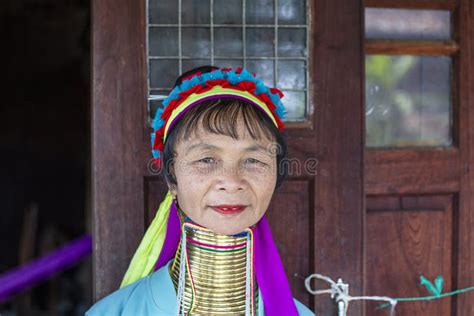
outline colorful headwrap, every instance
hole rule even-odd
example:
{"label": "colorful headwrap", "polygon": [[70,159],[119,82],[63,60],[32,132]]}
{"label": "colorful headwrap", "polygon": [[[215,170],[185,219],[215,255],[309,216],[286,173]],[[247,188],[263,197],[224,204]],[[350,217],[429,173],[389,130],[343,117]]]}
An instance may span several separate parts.
{"label": "colorful headwrap", "polygon": [[[160,164],[160,151],[162,152],[167,135],[173,126],[188,109],[204,101],[219,98],[230,98],[242,100],[255,106],[267,114],[279,129],[283,129],[284,125],[281,121],[286,114],[285,109],[281,101],[283,95],[280,90],[266,87],[263,82],[245,69],[239,68],[237,70],[227,69],[219,69],[206,73],[198,72],[183,80],[181,84],[177,85],[163,102],[164,108],[158,110],[152,124],[154,131],[151,135],[152,143],[152,152],[156,163]],[[177,209],[170,191],[161,203],[155,217],[146,232],[131,262],[122,282],[121,287],[128,285],[148,275],[163,266],[174,257],[178,247],[181,230]],[[254,234],[254,264],[257,283],[262,294],[266,315],[298,315],[282,263],[276,247],[265,215],[253,228]]]}
{"label": "colorful headwrap", "polygon": [[285,109],[281,101],[283,95],[281,91],[275,88],[268,88],[263,82],[248,71],[239,67],[235,71],[229,68],[222,68],[206,73],[197,72],[182,81],[183,82],[175,87],[170,94],[163,102],[164,107],[157,110],[152,126],[154,131],[151,133],[152,151],[156,164],[160,165],[160,151],[162,152],[166,138],[172,127],[187,110],[193,106],[207,100],[222,98],[230,98],[242,100],[254,105],[268,115],[279,129],[283,129],[284,125],[282,121],[286,114]]}

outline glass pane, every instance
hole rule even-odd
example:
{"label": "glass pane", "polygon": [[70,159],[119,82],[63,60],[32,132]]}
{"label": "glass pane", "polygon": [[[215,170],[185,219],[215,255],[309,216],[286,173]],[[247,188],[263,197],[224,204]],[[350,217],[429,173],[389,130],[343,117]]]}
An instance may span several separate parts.
{"label": "glass pane", "polygon": [[238,67],[242,67],[243,65],[243,60],[241,59],[217,59],[216,61],[215,59],[215,64],[217,67],[224,68],[230,68],[235,69]]}
{"label": "glass pane", "polygon": [[164,59],[162,60],[150,60],[149,64],[149,68],[150,88],[168,88],[172,86],[178,75],[179,71],[179,65],[177,59]]}
{"label": "glass pane", "polygon": [[306,1],[300,0],[278,0],[278,20],[279,24],[295,24],[306,25]]}
{"label": "glass pane", "polygon": [[187,27],[182,29],[182,52],[183,56],[192,57],[206,57],[210,56],[210,28],[191,28]]}
{"label": "glass pane", "polygon": [[[182,0],[182,16],[181,14],[183,24],[210,24],[210,0]],[[172,2],[179,2],[176,0],[170,1],[166,1],[160,0],[165,3]]]}
{"label": "glass pane", "polygon": [[281,89],[306,89],[306,69],[304,61],[288,61],[278,60],[278,70],[277,87]]}
{"label": "glass pane", "polygon": [[194,68],[202,66],[207,66],[211,65],[211,60],[209,59],[185,59],[187,60],[183,60],[182,65],[183,69],[183,73]]}
{"label": "glass pane", "polygon": [[266,0],[250,1],[246,0],[246,24],[275,24],[274,17],[274,9],[273,0]]}
{"label": "glass pane", "polygon": [[365,34],[367,39],[396,39],[419,40],[441,40],[451,38],[451,24],[449,11],[431,10],[388,9],[368,8],[365,11]]}
{"label": "glass pane", "polygon": [[170,27],[151,27],[149,30],[149,52],[150,56],[178,56],[178,28]]}
{"label": "glass pane", "polygon": [[214,56],[243,56],[242,33],[242,28],[226,28],[223,27],[219,28],[214,28]]}
{"label": "glass pane", "polygon": [[263,80],[267,85],[272,87],[275,86],[274,79],[274,61],[272,60],[248,60],[247,63],[247,69],[251,72],[257,74],[257,76]]}
{"label": "glass pane", "polygon": [[148,7],[149,17],[149,23],[156,24],[178,24],[178,1],[149,0],[148,4],[149,8]]}
{"label": "glass pane", "polygon": [[283,28],[279,28],[278,33],[278,55],[285,57],[303,57],[307,56],[306,45],[306,29],[291,28],[287,29]]}
{"label": "glass pane", "polygon": [[274,56],[274,30],[269,28],[246,28],[246,55],[248,56],[261,57]]}
{"label": "glass pane", "polygon": [[283,90],[284,96],[282,101],[285,106],[287,110],[287,115],[284,121],[299,121],[304,120],[305,116],[306,100],[306,93],[298,91],[287,91]]}
{"label": "glass pane", "polygon": [[234,0],[230,1],[226,0],[214,0],[214,24],[242,24],[242,12],[243,8],[242,4],[242,0]]}
{"label": "glass pane", "polygon": [[450,57],[410,56],[367,55],[365,67],[366,77],[366,143],[368,147],[434,146],[447,146],[451,144],[451,79],[450,75],[451,61]]}

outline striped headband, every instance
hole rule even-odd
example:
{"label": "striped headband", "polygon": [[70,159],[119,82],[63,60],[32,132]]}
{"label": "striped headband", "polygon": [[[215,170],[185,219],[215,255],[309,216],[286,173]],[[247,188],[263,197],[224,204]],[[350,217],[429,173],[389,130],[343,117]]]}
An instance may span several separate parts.
{"label": "striped headband", "polygon": [[255,106],[264,112],[273,122],[278,129],[283,129],[284,125],[282,121],[286,114],[285,108],[281,101],[283,94],[279,89],[267,87],[262,80],[257,78],[247,70],[240,67],[235,70],[228,68],[216,69],[210,72],[203,73],[197,72],[183,79],[181,83],[175,86],[167,98],[163,100],[163,108],[159,108],[156,113],[152,123],[153,132],[151,134],[152,153],[155,163],[159,166],[161,163],[160,154],[163,150],[166,138],[172,128],[188,109],[204,101],[221,98],[230,98],[244,101]]}

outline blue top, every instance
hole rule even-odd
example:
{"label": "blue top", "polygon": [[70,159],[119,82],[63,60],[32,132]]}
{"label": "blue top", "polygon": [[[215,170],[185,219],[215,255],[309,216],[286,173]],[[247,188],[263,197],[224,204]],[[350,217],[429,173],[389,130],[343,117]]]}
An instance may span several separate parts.
{"label": "blue top", "polygon": [[[86,316],[108,315],[113,316],[162,315],[176,315],[177,309],[176,303],[177,299],[175,289],[168,271],[168,267],[172,260],[168,264],[148,276],[141,279],[127,286],[116,291],[102,299],[95,304],[86,312]],[[295,299],[294,300],[300,316],[312,316],[315,314],[299,301]],[[259,292],[258,315],[264,315],[264,305],[261,294]]]}

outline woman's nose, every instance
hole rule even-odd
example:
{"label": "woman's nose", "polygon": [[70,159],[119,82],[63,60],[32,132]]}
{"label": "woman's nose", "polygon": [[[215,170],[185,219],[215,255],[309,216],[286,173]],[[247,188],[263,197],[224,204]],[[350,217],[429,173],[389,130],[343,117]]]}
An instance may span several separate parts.
{"label": "woman's nose", "polygon": [[217,184],[219,190],[224,190],[229,192],[233,192],[245,189],[247,185],[247,181],[246,181],[244,173],[236,166],[232,166],[228,165],[228,166],[224,168],[220,174],[218,179]]}

